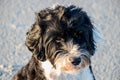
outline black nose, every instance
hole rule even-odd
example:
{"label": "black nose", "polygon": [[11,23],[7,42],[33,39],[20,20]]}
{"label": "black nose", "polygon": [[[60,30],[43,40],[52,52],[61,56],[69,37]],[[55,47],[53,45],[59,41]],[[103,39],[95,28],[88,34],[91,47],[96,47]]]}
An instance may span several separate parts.
{"label": "black nose", "polygon": [[73,65],[79,65],[81,61],[81,58],[79,57],[75,58],[77,57],[73,58],[71,58],[69,59]]}

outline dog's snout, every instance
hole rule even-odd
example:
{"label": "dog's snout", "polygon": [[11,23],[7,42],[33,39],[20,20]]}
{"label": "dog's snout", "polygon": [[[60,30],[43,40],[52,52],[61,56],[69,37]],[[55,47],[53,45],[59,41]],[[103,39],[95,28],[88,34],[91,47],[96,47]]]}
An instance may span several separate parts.
{"label": "dog's snout", "polygon": [[70,62],[74,65],[79,65],[81,61],[81,58],[79,57],[73,57],[69,58]]}

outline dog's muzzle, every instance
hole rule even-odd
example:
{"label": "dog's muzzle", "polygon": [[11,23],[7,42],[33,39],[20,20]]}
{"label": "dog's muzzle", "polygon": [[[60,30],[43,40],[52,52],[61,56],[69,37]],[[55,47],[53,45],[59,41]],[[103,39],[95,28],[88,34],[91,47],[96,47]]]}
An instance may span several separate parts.
{"label": "dog's muzzle", "polygon": [[59,68],[61,71],[69,73],[75,73],[84,68],[90,64],[90,57],[87,51],[85,50],[81,50],[83,51],[79,50],[79,52],[75,53],[75,51],[72,55],[72,53],[66,53],[66,55],[60,55],[62,56],[58,58],[56,62],[56,68]]}

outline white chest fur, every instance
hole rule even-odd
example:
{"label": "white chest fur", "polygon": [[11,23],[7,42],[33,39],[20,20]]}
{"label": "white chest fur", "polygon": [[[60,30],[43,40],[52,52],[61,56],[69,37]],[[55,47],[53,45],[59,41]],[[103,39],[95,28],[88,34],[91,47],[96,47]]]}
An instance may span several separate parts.
{"label": "white chest fur", "polygon": [[48,61],[44,61],[46,62],[42,62],[42,66],[45,72],[45,74],[44,74],[47,78],[49,80],[94,80],[93,75],[90,71],[89,66],[81,70],[74,74],[70,74],[62,72],[58,71],[60,70],[53,69],[53,68],[50,62]]}

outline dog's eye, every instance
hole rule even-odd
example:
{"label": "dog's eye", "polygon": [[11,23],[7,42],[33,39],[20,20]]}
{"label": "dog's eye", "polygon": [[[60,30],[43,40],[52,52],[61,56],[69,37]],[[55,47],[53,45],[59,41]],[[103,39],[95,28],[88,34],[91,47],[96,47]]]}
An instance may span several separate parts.
{"label": "dog's eye", "polygon": [[77,38],[81,38],[82,31],[78,31],[80,32],[73,33],[73,37]]}
{"label": "dog's eye", "polygon": [[60,37],[57,37],[56,40],[57,43],[65,41],[64,40],[64,39]]}

